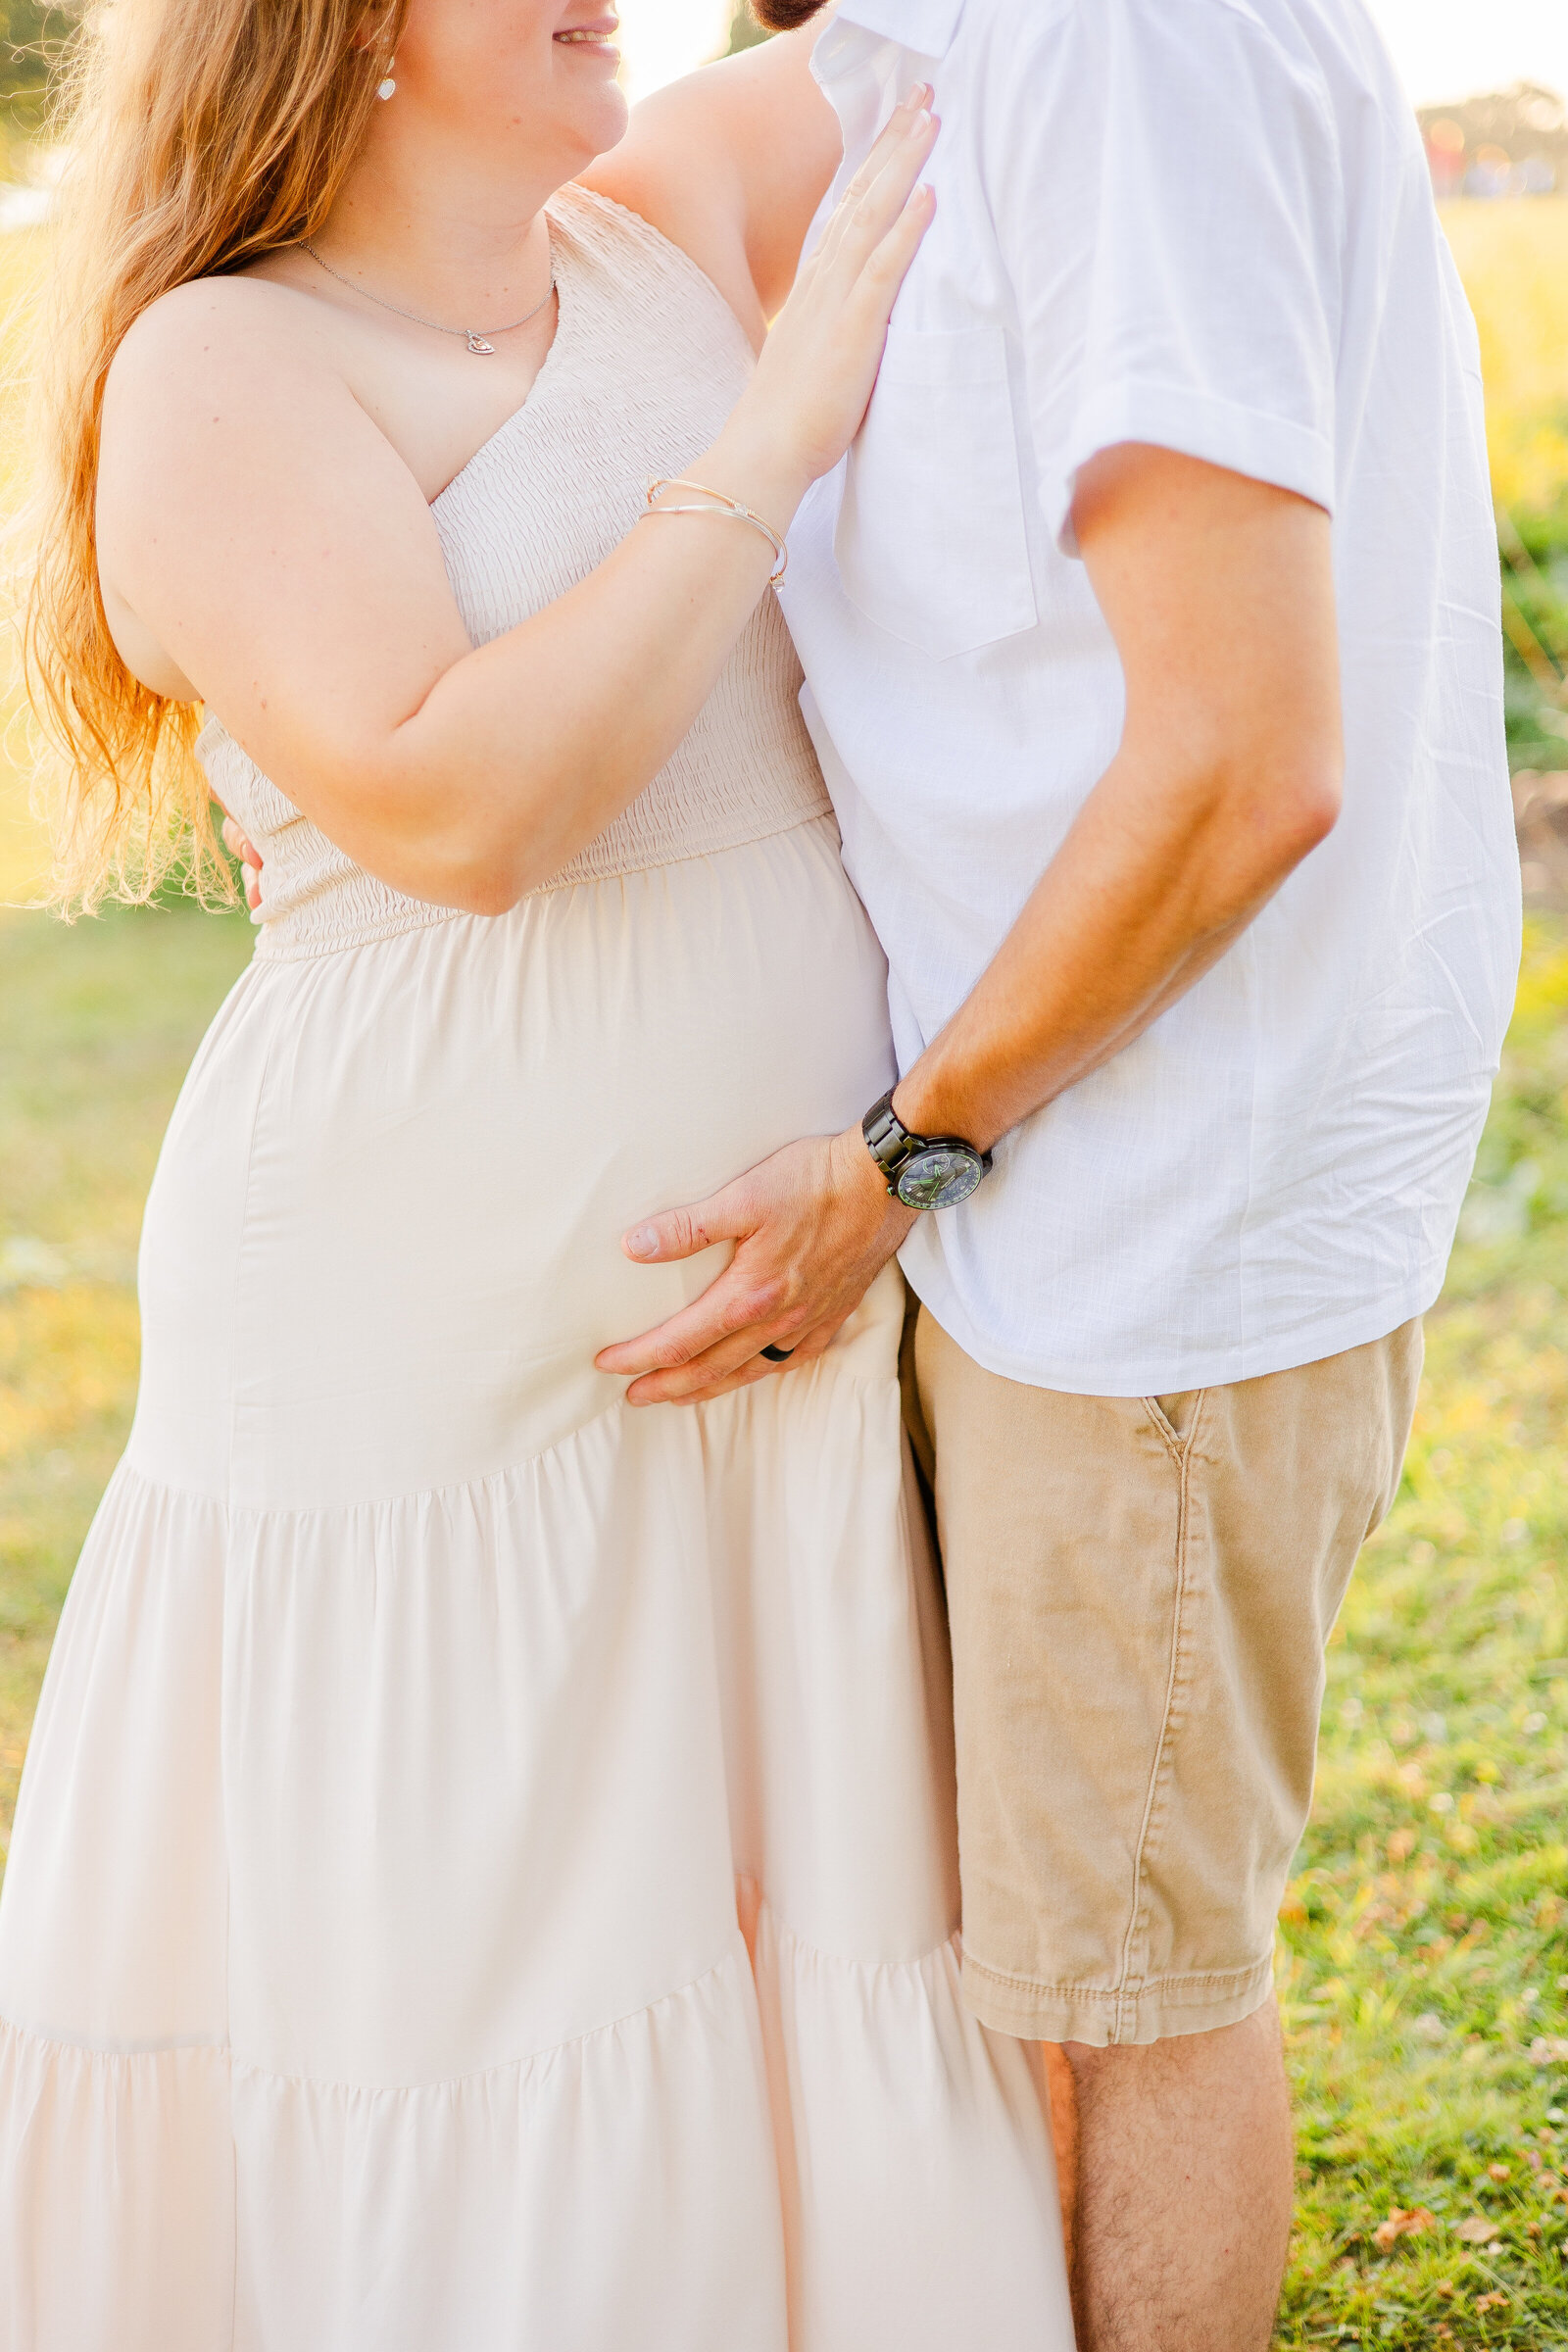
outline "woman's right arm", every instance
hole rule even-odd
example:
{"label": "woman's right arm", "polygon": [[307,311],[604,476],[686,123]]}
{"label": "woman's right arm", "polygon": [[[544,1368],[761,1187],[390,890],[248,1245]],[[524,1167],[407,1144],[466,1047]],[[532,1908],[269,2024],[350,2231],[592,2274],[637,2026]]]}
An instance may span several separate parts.
{"label": "woman's right arm", "polygon": [[[288,289],[254,280],[210,280],[179,290],[139,320],[117,357],[106,398],[99,494],[99,562],[105,585],[254,759],[317,825],[366,868],[408,895],[479,912],[500,912],[576,854],[641,792],[686,734],[768,581],[773,551],[752,528],[714,515],[645,523],[567,596],[482,648],[471,649],[447,579],[433,518],[408,468],[359,405]],[[905,111],[870,160],[786,307],[733,417],[692,472],[786,530],[809,482],[837,463],[864,416],[894,299],[930,218],[931,198],[915,185],[936,132],[928,120]]]}

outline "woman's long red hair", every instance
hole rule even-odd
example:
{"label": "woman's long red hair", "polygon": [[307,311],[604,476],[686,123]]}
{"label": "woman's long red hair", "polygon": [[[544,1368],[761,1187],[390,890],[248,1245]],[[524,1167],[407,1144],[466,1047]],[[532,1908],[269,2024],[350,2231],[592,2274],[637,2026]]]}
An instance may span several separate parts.
{"label": "woman's long red hair", "polygon": [[34,503],[23,525],[28,577],[24,637],[29,701],[41,734],[40,796],[55,843],[54,898],[65,906],[149,895],[172,862],[193,854],[197,876],[219,874],[205,783],[193,755],[196,708],[154,693],[129,674],[110,635],[97,574],[95,499],[105,380],[122,340],[141,312],[182,282],[234,270],[318,230],[361,146],[402,20],[404,0],[371,15],[365,0],[99,0],[74,37],[63,79],[57,134],[73,155],[52,246],[35,385]]}

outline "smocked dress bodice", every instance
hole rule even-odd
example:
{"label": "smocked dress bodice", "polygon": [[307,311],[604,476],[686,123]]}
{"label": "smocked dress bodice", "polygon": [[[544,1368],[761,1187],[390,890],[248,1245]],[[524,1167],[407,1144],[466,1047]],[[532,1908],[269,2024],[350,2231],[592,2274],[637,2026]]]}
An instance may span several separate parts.
{"label": "smocked dress bodice", "polygon": [[[556,338],[529,395],[431,505],[453,592],[473,645],[485,644],[545,609],[602,564],[637,522],[651,478],[680,474],[718,434],[750,377],[754,357],[737,318],[710,280],[681,251],[634,216],[590,191],[566,187],[548,208],[560,308]],[[742,845],[828,812],[830,806],[798,703],[802,672],[772,591],[760,601],[704,707],[670,760],[621,814],[539,890],[636,872]],[[264,855],[260,957],[295,960],[449,920],[448,911],[400,894],[358,865],[304,815],[211,714],[197,744],[213,791]]]}

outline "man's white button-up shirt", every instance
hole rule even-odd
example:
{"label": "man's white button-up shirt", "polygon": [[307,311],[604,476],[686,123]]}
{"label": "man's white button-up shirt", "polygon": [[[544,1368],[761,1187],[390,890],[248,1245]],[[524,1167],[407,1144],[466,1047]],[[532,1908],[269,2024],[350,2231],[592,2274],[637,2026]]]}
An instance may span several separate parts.
{"label": "man's white button-up shirt", "polygon": [[911,1282],[954,1339],[993,1371],[1041,1386],[1110,1395],[1178,1392],[1291,1367],[1381,1336],[1431,1303],[1441,1284],[1507,1019],[1518,950],[1518,882],[1503,746],[1497,582],[1475,332],[1436,217],[1415,123],[1359,0],[846,0],[817,46],[816,74],[844,122],[848,178],[899,98],[921,78],[937,87],[936,219],[899,302],[867,422],[845,466],[813,491],[795,527],[784,602],[808,674],[804,704],[839,813],[848,867],[886,948],[897,1049],[906,1067],[973,987],[1117,747],[1123,704],[1119,660],[1070,538],[1074,473],[1096,451],[1126,440],[1159,444],[1293,490],[1333,514],[1348,742],[1342,822],[1221,962],[1141,1039],[1003,1141],[994,1177],[960,1209],[921,1219],[903,1256]]}

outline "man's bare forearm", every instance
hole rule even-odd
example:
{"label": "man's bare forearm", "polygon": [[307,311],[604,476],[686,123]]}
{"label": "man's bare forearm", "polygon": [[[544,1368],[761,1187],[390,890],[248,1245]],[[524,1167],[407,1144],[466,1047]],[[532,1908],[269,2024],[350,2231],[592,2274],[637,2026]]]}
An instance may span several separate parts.
{"label": "man's bare forearm", "polygon": [[1171,808],[1182,789],[1171,777],[1143,773],[1137,756],[1123,755],[1107,772],[972,994],[899,1084],[895,1108],[914,1132],[961,1134],[983,1149],[1117,1054],[1214,966],[1333,821],[1327,795],[1301,795],[1294,818],[1227,854],[1213,837],[1230,823],[1247,824],[1228,791],[1213,788],[1182,823]]}
{"label": "man's bare forearm", "polygon": [[1123,659],[1128,701],[1122,746],[971,995],[900,1084],[895,1107],[914,1131],[959,1133],[984,1148],[1119,1053],[1216,963],[1336,820],[1344,760],[1329,517],[1296,497],[1168,453],[1128,446],[1098,459],[1083,476],[1075,515],[1084,559]]}

